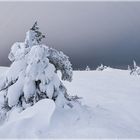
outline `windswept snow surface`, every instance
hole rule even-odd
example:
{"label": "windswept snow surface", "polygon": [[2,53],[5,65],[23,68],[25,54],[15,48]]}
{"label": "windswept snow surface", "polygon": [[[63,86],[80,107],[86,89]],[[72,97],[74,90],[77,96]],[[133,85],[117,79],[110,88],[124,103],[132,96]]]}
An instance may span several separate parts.
{"label": "windswept snow surface", "polygon": [[0,76],[5,72],[7,71],[8,67],[1,67],[0,65]]}
{"label": "windswept snow surface", "polygon": [[[0,128],[0,138],[6,137],[13,138],[26,138],[30,137],[35,138],[140,138],[140,76],[130,75],[128,70],[121,70],[108,68],[102,71],[74,71],[73,81],[71,83],[67,82],[63,83],[66,85],[69,94],[73,95],[77,94],[78,96],[83,97],[82,102],[85,106],[81,108],[78,106],[72,109],[64,109],[55,107],[51,100],[43,99],[45,100],[40,101],[32,107],[27,108],[26,110],[20,113],[12,113],[9,118]],[[46,109],[50,107],[52,109]],[[54,108],[56,109],[53,111]]]}
{"label": "windswept snow surface", "polygon": [[[78,129],[85,130],[81,132],[81,137],[100,138],[140,138],[140,76],[133,76],[129,74],[129,71],[125,70],[121,70],[108,68],[103,71],[75,71],[74,74],[74,78],[72,84],[68,83],[66,83],[66,87],[68,87],[68,92],[71,93],[76,94],[82,97],[83,97],[83,103],[91,107],[92,109],[92,115],[87,128],[82,127]],[[73,132],[76,133],[75,129]],[[80,138],[80,133],[79,136]]]}
{"label": "windswept snow surface", "polygon": [[0,128],[0,137],[7,138],[35,138],[39,136],[44,133],[46,133],[49,126],[50,120],[55,108],[55,102],[49,99],[43,99],[38,102],[32,107],[30,107],[20,113],[18,113],[18,110],[15,110],[10,114],[8,122],[7,122],[2,126]]}

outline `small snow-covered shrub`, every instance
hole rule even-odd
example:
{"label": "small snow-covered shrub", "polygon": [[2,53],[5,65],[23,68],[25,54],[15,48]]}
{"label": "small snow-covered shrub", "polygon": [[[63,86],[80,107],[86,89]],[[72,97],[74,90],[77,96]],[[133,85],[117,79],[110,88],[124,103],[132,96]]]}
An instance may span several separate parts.
{"label": "small snow-covered shrub", "polygon": [[133,61],[133,68],[129,68],[130,71],[130,75],[140,75],[140,67],[138,66],[137,65],[135,61]]}
{"label": "small snow-covered shrub", "polygon": [[90,71],[90,67],[88,66],[87,65],[85,70],[87,71]]}
{"label": "small snow-covered shrub", "polygon": [[106,65],[105,67],[102,63],[100,66],[98,66],[96,70],[98,71],[102,71],[108,67]]}
{"label": "small snow-covered shrub", "polygon": [[57,104],[55,105],[63,107],[67,106],[69,107],[73,107],[75,101],[76,103],[78,98],[77,96],[72,97],[67,94],[67,91],[61,80],[60,80],[57,74],[57,70],[61,71],[62,75],[61,79],[63,80],[72,81],[72,66],[69,60],[69,57],[62,52],[60,52],[45,45],[41,44],[41,40],[45,37],[39,30],[36,22],[31,29],[26,33],[26,37],[24,42],[18,42],[13,45],[11,49],[10,53],[8,57],[12,63],[6,74],[1,77],[0,82],[0,117],[3,112],[2,110],[8,111],[17,106],[23,109],[27,109],[26,108],[33,105],[40,100],[46,98],[52,99]]}

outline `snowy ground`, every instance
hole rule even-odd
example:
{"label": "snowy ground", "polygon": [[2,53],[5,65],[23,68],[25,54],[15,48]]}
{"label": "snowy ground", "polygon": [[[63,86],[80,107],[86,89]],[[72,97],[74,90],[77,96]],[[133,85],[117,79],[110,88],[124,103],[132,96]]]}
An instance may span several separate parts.
{"label": "snowy ground", "polygon": [[5,71],[6,73],[7,68],[8,67],[0,67],[0,75],[2,75]]}
{"label": "snowy ground", "polygon": [[[48,106],[45,100],[40,103],[36,105],[35,109],[31,108],[19,115],[20,116],[14,114],[5,125],[0,127],[0,137],[20,138],[19,137],[26,138],[30,137],[37,138],[42,138],[46,137],[53,138],[140,138],[140,76],[130,76],[128,71],[124,70],[119,70],[110,68],[103,71],[74,71],[74,75],[72,83],[65,82],[66,87],[68,88],[68,92],[73,95],[77,94],[78,96],[83,97],[82,104],[89,106],[87,110],[70,109],[66,109],[66,110],[53,107],[56,110],[51,110],[52,116],[47,116],[47,111],[42,115],[46,115],[46,117],[41,117],[40,113],[45,112],[37,108],[44,106],[45,103],[47,107],[43,110],[47,110]],[[25,133],[26,125],[30,130],[34,130],[31,132],[26,130],[26,135],[22,135]],[[5,68],[0,69],[0,74],[5,71]],[[33,114],[29,113],[31,109],[35,110]],[[36,117],[37,115],[41,119],[40,123],[36,121],[40,120]],[[30,127],[28,124],[29,120],[32,120],[32,123],[30,123]],[[52,120],[48,123],[44,123],[49,120]],[[37,125],[38,129],[31,129],[36,127]],[[7,130],[10,133],[7,136]],[[54,106],[51,102],[50,105]]]}

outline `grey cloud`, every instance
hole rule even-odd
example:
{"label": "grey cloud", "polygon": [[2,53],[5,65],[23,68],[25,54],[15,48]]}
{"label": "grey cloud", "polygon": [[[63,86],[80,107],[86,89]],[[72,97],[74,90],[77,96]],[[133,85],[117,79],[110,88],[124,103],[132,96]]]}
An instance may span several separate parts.
{"label": "grey cloud", "polygon": [[140,17],[139,19],[140,11],[140,2],[0,2],[0,65],[9,65],[10,63],[7,57],[11,46],[14,42],[19,41],[24,41],[25,33],[36,20],[38,21],[41,30],[45,33],[47,33],[44,43],[59,50],[63,51],[70,56],[74,68],[84,67],[87,65],[94,68],[101,63],[115,67],[125,67],[132,62],[134,58],[140,65]]}

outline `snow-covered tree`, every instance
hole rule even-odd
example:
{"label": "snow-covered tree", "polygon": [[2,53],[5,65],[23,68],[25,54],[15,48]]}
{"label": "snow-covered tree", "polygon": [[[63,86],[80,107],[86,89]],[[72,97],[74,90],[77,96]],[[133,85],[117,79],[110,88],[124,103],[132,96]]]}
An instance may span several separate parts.
{"label": "snow-covered tree", "polygon": [[96,70],[98,71],[102,71],[108,67],[106,65],[105,67],[102,63],[100,66],[98,66]]}
{"label": "snow-covered tree", "polygon": [[14,107],[21,107],[22,109],[26,109],[26,107],[34,105],[35,103],[44,98],[48,98],[54,100],[57,106],[66,107],[73,107],[78,98],[77,96],[69,96],[65,87],[62,82],[57,75],[57,71],[61,71],[62,75],[61,79],[63,80],[72,81],[72,66],[69,60],[69,57],[64,54],[64,53],[48,47],[45,45],[41,44],[41,40],[45,37],[39,30],[39,28],[36,22],[30,30],[26,33],[26,37],[24,42],[18,42],[14,43],[11,49],[10,53],[8,57],[12,63],[10,67],[3,77],[0,78],[0,113],[2,113],[3,108],[6,112],[10,110]]}
{"label": "snow-covered tree", "polygon": [[140,75],[140,67],[138,66],[137,65],[135,60],[133,60],[133,67],[130,72],[130,75]]}
{"label": "snow-covered tree", "polygon": [[25,42],[26,46],[29,46],[27,47],[40,44],[42,39],[45,38],[45,34],[44,36],[39,30],[39,27],[38,26],[36,21],[34,24],[26,34]]}
{"label": "snow-covered tree", "polygon": [[135,70],[137,67],[136,61],[134,59],[133,62],[133,66]]}
{"label": "snow-covered tree", "polygon": [[88,66],[87,65],[85,70],[87,71],[90,71],[90,67]]}

